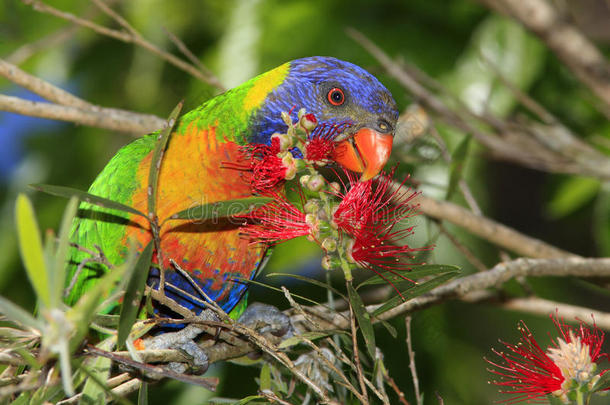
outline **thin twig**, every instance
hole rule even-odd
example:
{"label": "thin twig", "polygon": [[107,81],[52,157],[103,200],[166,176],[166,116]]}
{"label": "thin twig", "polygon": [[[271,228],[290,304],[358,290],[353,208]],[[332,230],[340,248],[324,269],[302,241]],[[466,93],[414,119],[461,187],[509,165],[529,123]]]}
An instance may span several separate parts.
{"label": "thin twig", "polygon": [[443,224],[439,222],[437,225],[442,234],[444,234],[450,241],[475,268],[479,271],[485,271],[488,269],[483,262],[466,246],[458,240],[456,236],[449,232]]}
{"label": "thin twig", "polygon": [[[72,25],[65,27],[63,27],[54,32],[48,34],[37,40],[21,46],[6,57],[7,62],[19,65],[37,53],[44,50],[56,47],[73,37],[80,27],[77,25]],[[84,12],[84,16],[88,18],[94,18],[99,12],[96,7],[90,7]],[[106,0],[107,4],[111,5],[121,0]]]}
{"label": "thin twig", "polygon": [[22,45],[6,57],[7,62],[19,65],[23,63],[38,52],[56,47],[74,36],[74,34],[78,31],[79,27],[73,24],[72,26],[64,27],[33,42]]}
{"label": "thin twig", "polygon": [[[468,205],[473,212],[477,215],[482,215],[482,211],[479,205],[476,201],[470,188],[462,176],[458,181],[458,185]],[[451,163],[452,158],[449,152],[446,144],[436,129],[432,124],[429,130],[431,135],[435,140],[439,146],[444,160],[448,163]]]}
{"label": "thin twig", "polygon": [[319,359],[324,362],[329,369],[337,374],[337,375],[343,382],[343,386],[345,387],[357,397],[360,402],[365,403],[366,399],[357,389],[357,388],[352,385],[349,380],[342,371],[338,368],[322,353],[321,349],[314,344],[310,339],[303,338],[303,342],[313,349],[317,354]]}
{"label": "thin twig", "polygon": [[605,103],[605,108],[601,111],[610,118],[610,65],[602,53],[578,28],[562,16],[548,0],[529,0],[525,2],[518,0],[479,0],[484,4],[499,11],[508,13],[519,22],[539,37],[582,82]]}
{"label": "thin twig", "polygon": [[169,38],[183,54],[194,65],[205,75],[209,78],[216,83],[216,87],[220,90],[224,90],[224,87],[217,77],[213,73],[213,72],[206,67],[190,50],[182,40],[170,31],[164,26],[163,29]]}
{"label": "thin twig", "polygon": [[277,403],[281,405],[294,405],[289,402],[282,399],[277,396],[273,391],[269,390],[262,390],[258,392],[260,393],[259,394],[269,400],[270,403]]}
{"label": "thin twig", "polygon": [[[476,114],[462,103],[452,97],[457,103],[457,109],[452,108],[443,100],[431,92],[419,82],[417,77],[391,58],[381,49],[361,33],[353,29],[349,29],[348,34],[374,57],[375,57],[387,72],[392,76],[424,106],[439,116],[442,120],[464,132],[472,134],[474,138],[489,150],[494,157],[509,160],[531,168],[552,172],[571,173],[597,177],[601,179],[610,179],[610,159],[589,146],[581,142],[562,126],[557,125],[549,126],[540,124],[536,127],[511,126],[490,114]],[[488,125],[497,133],[491,133],[483,128]],[[553,149],[548,147],[554,145]]]}
{"label": "thin twig", "polygon": [[414,389],[416,400],[417,405],[423,405],[423,398],[420,393],[419,383],[415,361],[415,354],[412,348],[411,323],[412,316],[405,316],[406,334],[406,342],[408,351],[409,361],[409,367],[411,372]]}
{"label": "thin twig", "polygon": [[410,405],[410,404],[407,400],[405,395],[400,389],[392,377],[388,374],[386,374],[385,377],[390,386],[394,391],[398,397],[399,401],[404,405]]}
{"label": "thin twig", "polygon": [[[99,34],[103,35],[128,43],[132,43],[141,47],[158,56],[169,63],[182,70],[190,74],[196,78],[222,91],[225,90],[214,76],[206,76],[194,66],[175,56],[161,49],[144,38],[138,33],[113,30],[95,23],[89,20],[81,18],[70,13],[59,10],[44,3],[38,0],[22,0],[25,4],[33,6],[34,10],[52,15],[66,20],[87,28],[91,29]],[[119,16],[120,20],[117,20],[120,24],[126,21]],[[118,15],[112,11],[109,15]],[[102,8],[106,5],[100,2]],[[111,10],[107,6],[106,9]],[[128,23],[127,26],[131,27]]]}
{"label": "thin twig", "polygon": [[361,396],[364,400],[363,404],[368,404],[368,397],[361,364],[359,354],[359,350],[357,340],[357,333],[356,326],[355,317],[352,306],[350,301],[349,306],[349,312],[351,333],[354,359],[354,362],[356,366],[356,370],[359,383],[362,395]]}

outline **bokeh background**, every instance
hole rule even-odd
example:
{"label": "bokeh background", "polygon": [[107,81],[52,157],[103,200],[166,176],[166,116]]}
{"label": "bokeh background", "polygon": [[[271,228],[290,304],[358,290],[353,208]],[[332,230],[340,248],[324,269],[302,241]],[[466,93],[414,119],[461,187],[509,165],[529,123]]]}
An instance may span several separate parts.
{"label": "bokeh background", "polygon": [[[376,60],[344,32],[347,27],[358,29],[389,54],[419,67],[474,110],[488,109],[499,117],[529,114],[497,77],[497,72],[482,60],[486,54],[513,84],[545,107],[601,152],[610,154],[610,123],[596,109],[597,100],[538,39],[507,17],[503,17],[472,0],[295,1],[273,0],[128,0],[112,2],[114,8],[150,41],[177,54],[163,27],[179,37],[229,88],[293,58],[315,55],[329,55],[356,63],[374,73],[392,92],[402,111],[415,101],[395,80],[387,75]],[[97,104],[166,116],[181,98],[189,110],[214,95],[216,91],[140,48],[102,36],[39,12],[17,0],[0,1],[0,54],[22,68]],[[0,293],[27,308],[34,309],[32,293],[18,257],[13,220],[15,193],[26,191],[34,201],[42,228],[57,228],[66,201],[28,191],[27,184],[40,182],[86,189],[111,156],[134,137],[100,129],[0,112]],[[486,216],[566,250],[584,256],[607,256],[610,252],[610,185],[591,178],[531,170],[510,162],[495,160],[473,141],[463,174]],[[420,382],[428,403],[436,403],[435,392],[439,393],[447,404],[488,404],[502,398],[490,380],[484,356],[491,356],[490,348],[500,339],[517,341],[516,321],[524,319],[544,343],[550,326],[548,318],[507,311],[489,304],[470,304],[453,301],[416,313],[413,318],[414,347]],[[226,364],[209,371],[222,379],[217,394],[173,381],[151,386],[150,404],[202,404],[214,396],[238,398],[256,393],[257,368]],[[401,162],[400,176],[410,172],[428,194],[442,198],[449,180],[449,168],[443,162],[437,145],[427,134],[410,143],[403,133],[398,139],[392,163]],[[531,287],[539,297],[610,311],[609,292],[575,279],[530,279]],[[607,53],[610,48],[610,2],[603,0],[571,1],[558,1],[575,23]],[[323,278],[317,248],[302,239],[278,246],[266,272],[289,272]],[[392,321],[399,333],[395,340],[383,329],[377,329],[378,343],[385,350],[386,362],[394,379],[412,402],[413,392],[406,349],[404,319]],[[460,265],[466,274],[475,270],[445,237],[440,236],[429,262]],[[449,227],[489,268],[499,261],[498,250],[484,241]],[[113,25],[85,0],[53,0],[54,7]],[[327,292],[289,280],[261,276],[261,282],[287,285],[293,292],[323,301]],[[412,244],[421,247],[435,235],[434,227],[420,216]],[[451,151],[466,135],[439,123],[436,127]],[[251,299],[288,307],[281,295],[256,287]],[[56,42],[32,55],[19,54],[28,43],[56,35]],[[38,97],[0,78],[0,92],[34,100]],[[453,201],[463,203],[457,194]]]}

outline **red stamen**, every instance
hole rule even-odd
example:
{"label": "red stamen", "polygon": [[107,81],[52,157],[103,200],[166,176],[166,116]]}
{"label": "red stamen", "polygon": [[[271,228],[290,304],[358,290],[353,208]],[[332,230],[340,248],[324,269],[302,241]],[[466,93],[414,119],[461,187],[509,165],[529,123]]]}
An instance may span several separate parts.
{"label": "red stamen", "polygon": [[601,352],[601,347],[604,340],[604,333],[595,326],[591,330],[586,323],[581,321],[578,328],[567,325],[556,313],[554,317],[551,313],[551,318],[559,334],[555,339],[551,338],[551,344],[545,351],[541,348],[523,321],[521,321],[519,329],[522,334],[519,343],[515,345],[501,341],[511,353],[506,354],[492,349],[493,352],[501,358],[502,362],[498,363],[485,359],[490,364],[496,368],[488,371],[500,376],[500,380],[492,382],[497,385],[509,388],[499,392],[516,395],[514,397],[502,402],[514,403],[524,400],[539,402],[543,401],[543,397],[563,389],[562,385],[565,379],[560,369],[547,354],[550,347],[558,347],[557,339],[561,339],[568,343],[572,343],[572,336],[579,338],[581,342],[589,347],[589,353],[591,360],[596,362],[609,355]]}
{"label": "red stamen", "polygon": [[253,239],[258,243],[267,243],[273,245],[296,237],[310,235],[310,227],[306,222],[304,213],[284,197],[277,193],[273,192],[266,194],[274,199],[273,201],[247,214],[238,217],[251,221],[242,227],[243,234]]}

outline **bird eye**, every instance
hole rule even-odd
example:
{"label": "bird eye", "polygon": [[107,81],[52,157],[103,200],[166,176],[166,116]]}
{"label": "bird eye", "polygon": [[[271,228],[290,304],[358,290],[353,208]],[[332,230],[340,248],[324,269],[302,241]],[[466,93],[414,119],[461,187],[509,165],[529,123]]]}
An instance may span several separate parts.
{"label": "bird eye", "polygon": [[330,103],[335,106],[338,106],[343,104],[345,100],[345,96],[343,91],[339,88],[336,88],[336,87],[331,89],[328,93],[327,98]]}
{"label": "bird eye", "polygon": [[389,123],[386,121],[382,119],[378,121],[378,128],[383,132],[388,132],[390,129],[391,128]]}

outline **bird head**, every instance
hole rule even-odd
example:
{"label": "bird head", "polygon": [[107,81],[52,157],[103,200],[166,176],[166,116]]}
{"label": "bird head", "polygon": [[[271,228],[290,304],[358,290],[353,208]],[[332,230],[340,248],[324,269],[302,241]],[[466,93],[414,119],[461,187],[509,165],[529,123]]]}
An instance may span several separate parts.
{"label": "bird head", "polygon": [[354,64],[329,57],[308,57],[290,62],[283,67],[286,71],[285,76],[279,85],[267,94],[264,101],[255,115],[251,124],[252,142],[269,144],[271,135],[277,132],[282,133],[286,131],[286,125],[281,117],[281,111],[291,111],[291,118],[295,120],[299,109],[303,108],[316,117],[319,127],[332,129],[328,133],[337,144],[333,160],[345,168],[362,174],[361,180],[365,181],[377,175],[390,157],[398,115],[396,103],[390,93],[374,76]]}

